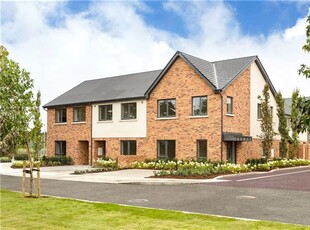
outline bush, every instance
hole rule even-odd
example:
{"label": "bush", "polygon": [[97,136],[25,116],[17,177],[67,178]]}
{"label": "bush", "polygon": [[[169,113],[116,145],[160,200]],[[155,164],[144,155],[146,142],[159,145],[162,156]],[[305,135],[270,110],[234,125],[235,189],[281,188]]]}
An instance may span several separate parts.
{"label": "bush", "polygon": [[[30,162],[28,161],[14,161],[11,166],[13,168],[23,168],[23,162],[26,162],[26,168],[29,168],[30,166]],[[34,161],[33,164],[34,167],[37,167],[40,162],[41,161]]]}
{"label": "bush", "polygon": [[248,161],[247,160],[248,164],[234,164],[230,163],[210,162],[183,161],[171,162],[160,162],[162,161],[154,162],[147,162],[149,163],[141,162],[134,162],[131,166],[134,168],[141,168],[158,169],[162,171],[154,172],[156,176],[170,175],[187,176],[194,175],[192,176],[198,175],[207,176],[213,174],[228,174],[243,173],[253,171],[268,171],[277,168],[298,166],[305,165],[310,165],[310,161],[301,159],[280,159],[282,160],[277,159],[273,161],[268,161],[268,162],[264,159],[253,159]]}
{"label": "bush", "polygon": [[110,171],[118,169],[117,162],[116,160],[108,159],[102,159],[104,160],[100,160],[94,161],[94,167],[99,168],[100,168]]}
{"label": "bush", "polygon": [[2,163],[7,162],[11,162],[11,159],[8,157],[0,157],[0,162],[4,162]]}
{"label": "bush", "polygon": [[14,160],[20,161],[27,160],[28,160],[28,155],[26,154],[20,153],[22,154],[15,154],[14,156]]}
{"label": "bush", "polygon": [[71,157],[63,156],[50,156],[52,157],[43,156],[41,160],[43,166],[49,166],[66,165],[72,165],[73,163],[72,159]]}

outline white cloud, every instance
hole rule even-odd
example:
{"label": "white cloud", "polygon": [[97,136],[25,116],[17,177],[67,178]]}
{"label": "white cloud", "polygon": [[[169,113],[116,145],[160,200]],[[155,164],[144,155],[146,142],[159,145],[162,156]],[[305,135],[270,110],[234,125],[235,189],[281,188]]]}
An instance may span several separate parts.
{"label": "white cloud", "polygon": [[[284,31],[278,31],[267,37],[246,36],[241,33],[232,8],[222,2],[196,1],[192,3],[171,1],[164,4],[165,9],[171,13],[176,13],[182,18],[189,32],[188,36],[182,37],[171,32],[158,29],[146,24],[140,12],[146,13],[152,11],[147,6],[140,2],[94,2],[83,12],[76,14],[70,13],[66,8],[66,2],[13,2],[2,4],[1,41],[10,51],[10,57],[20,63],[23,68],[30,72],[35,81],[35,88],[42,90],[42,104],[46,103],[83,81],[89,79],[163,68],[177,49],[211,61],[221,59],[258,54],[276,88],[281,90],[286,97],[290,96],[292,89],[296,87],[300,88],[302,94],[309,94],[310,82],[297,75],[297,70],[300,64],[309,62],[309,54],[304,54],[301,47],[305,41],[305,18],[298,20],[295,26]],[[43,121],[47,120],[44,114]],[[58,17],[62,20],[55,21]]]}

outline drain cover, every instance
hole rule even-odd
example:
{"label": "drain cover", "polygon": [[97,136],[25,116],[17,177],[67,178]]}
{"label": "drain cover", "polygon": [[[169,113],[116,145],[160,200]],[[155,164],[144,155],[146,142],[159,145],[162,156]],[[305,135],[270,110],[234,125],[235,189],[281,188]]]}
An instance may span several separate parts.
{"label": "drain cover", "polygon": [[132,200],[128,200],[128,202],[133,203],[139,203],[148,202],[148,200],[146,199],[130,199]]}
{"label": "drain cover", "polygon": [[237,196],[237,198],[241,198],[250,199],[255,199],[257,197],[251,196]]}

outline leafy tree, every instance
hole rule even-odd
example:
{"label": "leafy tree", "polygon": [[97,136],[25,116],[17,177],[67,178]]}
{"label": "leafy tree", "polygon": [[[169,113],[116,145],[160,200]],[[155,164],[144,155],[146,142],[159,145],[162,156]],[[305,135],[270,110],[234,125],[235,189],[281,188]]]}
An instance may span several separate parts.
{"label": "leafy tree", "polygon": [[[296,131],[301,132],[310,132],[310,101],[303,97],[300,97],[300,98],[297,103],[297,106],[300,111],[301,115],[301,118],[299,123],[296,128]],[[305,52],[309,53],[310,51],[310,16],[309,14],[307,19],[306,34],[306,42],[302,48]],[[298,71],[299,74],[305,76],[306,78],[310,78],[310,67],[304,64],[302,64],[300,69]]]}
{"label": "leafy tree", "polygon": [[[4,156],[13,155],[17,148],[22,147],[26,148],[28,154],[28,158],[30,162],[30,195],[32,195],[33,185],[33,175],[32,171],[33,167],[32,156],[30,148],[30,143],[32,139],[34,143],[38,143],[40,130],[42,125],[40,121],[40,114],[39,110],[40,106],[40,92],[35,100],[32,91],[33,87],[33,81],[30,77],[29,72],[20,68],[18,63],[8,58],[9,53],[4,46],[0,46],[0,119],[1,123],[0,128],[0,154]],[[31,123],[33,124],[33,129],[29,128]],[[36,144],[37,147],[40,147]]]}
{"label": "leafy tree", "polygon": [[291,114],[290,119],[291,117],[291,123],[292,135],[291,140],[292,148],[290,149],[289,156],[290,158],[294,158],[296,155],[299,142],[298,136],[300,128],[301,116],[301,112],[300,112],[298,104],[300,103],[301,98],[299,95],[299,90],[297,89],[293,91],[292,95]]}
{"label": "leafy tree", "polygon": [[[310,51],[310,16],[309,14],[307,19],[306,34],[306,43],[302,48],[305,52],[309,53]],[[301,68],[298,70],[299,74],[305,76],[306,78],[310,78],[310,67],[304,64],[301,64]]]}
{"label": "leafy tree", "polygon": [[8,58],[8,52],[4,46],[0,46],[0,51],[0,118],[1,122],[0,139],[0,152],[2,156],[12,155],[19,145],[24,145],[23,135],[28,128],[28,125],[30,121],[30,109],[32,106],[32,100],[33,94],[31,90],[33,87],[33,80],[29,77],[29,73],[23,69],[20,69],[19,64]]}
{"label": "leafy tree", "polygon": [[287,119],[285,113],[285,101],[282,96],[281,92],[278,92],[275,98],[276,99],[277,107],[277,115],[279,119],[279,121],[278,130],[281,137],[280,148],[280,154],[282,158],[287,156],[286,155],[288,150],[287,146],[288,144],[288,140],[290,139],[289,135],[289,131],[287,123]]}
{"label": "leafy tree", "polygon": [[275,133],[273,129],[273,124],[271,111],[270,106],[270,100],[269,87],[266,83],[262,92],[262,96],[258,96],[259,101],[260,99],[261,107],[261,114],[262,114],[260,126],[261,130],[261,134],[258,137],[262,139],[262,143],[263,153],[265,155],[266,159],[269,159],[271,155],[271,150],[273,143],[273,138],[275,135]]}

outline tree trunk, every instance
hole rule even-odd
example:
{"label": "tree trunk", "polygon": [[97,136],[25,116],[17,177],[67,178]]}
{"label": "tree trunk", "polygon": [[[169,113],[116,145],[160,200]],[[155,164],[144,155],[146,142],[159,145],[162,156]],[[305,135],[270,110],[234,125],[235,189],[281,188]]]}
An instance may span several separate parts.
{"label": "tree trunk", "polygon": [[33,187],[33,163],[31,155],[29,143],[27,141],[27,150],[28,158],[30,165],[30,184],[29,191],[30,189],[29,193],[30,197],[32,197]]}

